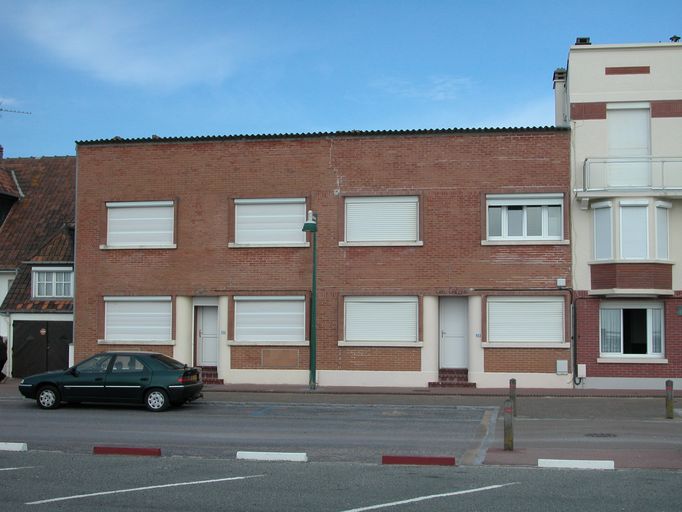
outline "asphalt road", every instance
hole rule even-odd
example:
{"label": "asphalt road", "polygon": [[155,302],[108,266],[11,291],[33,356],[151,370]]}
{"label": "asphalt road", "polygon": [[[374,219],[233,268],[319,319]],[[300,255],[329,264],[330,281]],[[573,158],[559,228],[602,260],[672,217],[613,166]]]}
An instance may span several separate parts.
{"label": "asphalt road", "polygon": [[378,463],[384,454],[465,457],[472,463],[483,457],[497,411],[494,407],[421,405],[349,404],[246,403],[203,400],[161,413],[150,413],[142,407],[126,406],[70,405],[47,411],[39,409],[33,401],[11,397],[0,398],[2,414],[1,442],[26,442],[31,450],[53,450],[88,453],[96,446],[159,447],[165,455],[234,457],[237,451],[306,452],[310,461],[340,461]]}
{"label": "asphalt road", "polygon": [[162,510],[167,512],[194,510],[263,511],[334,511],[343,512],[371,510],[450,511],[594,511],[605,512],[630,510],[678,512],[682,507],[679,485],[681,472],[644,470],[588,471],[529,468],[405,466],[387,466],[352,463],[259,463],[209,458],[166,457],[162,458],[78,455],[46,452],[0,452],[0,511],[47,510],[92,511],[122,511]]}

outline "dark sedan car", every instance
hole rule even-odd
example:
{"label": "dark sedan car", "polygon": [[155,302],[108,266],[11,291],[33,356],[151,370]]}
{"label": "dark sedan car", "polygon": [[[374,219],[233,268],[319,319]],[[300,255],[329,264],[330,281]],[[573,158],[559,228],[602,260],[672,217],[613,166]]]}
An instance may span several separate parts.
{"label": "dark sedan car", "polygon": [[40,407],[46,409],[55,409],[63,402],[97,402],[144,403],[148,410],[155,412],[166,410],[172,405],[179,405],[200,398],[203,386],[198,369],[189,367],[163,354],[150,352],[107,352],[95,355],[68,369],[39,374],[24,378],[19,385],[19,391],[27,398],[35,399]]}

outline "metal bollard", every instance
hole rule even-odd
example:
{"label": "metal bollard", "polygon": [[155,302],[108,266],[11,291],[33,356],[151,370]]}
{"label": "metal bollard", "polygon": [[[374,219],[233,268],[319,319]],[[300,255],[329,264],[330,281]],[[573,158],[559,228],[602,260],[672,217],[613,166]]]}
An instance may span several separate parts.
{"label": "metal bollard", "polygon": [[674,419],[674,411],[673,388],[673,380],[666,380],[666,419]]}
{"label": "metal bollard", "polygon": [[511,400],[512,404],[513,412],[513,416],[516,417],[517,415],[516,389],[516,380],[517,379],[513,378],[509,380],[509,399]]}
{"label": "metal bollard", "polygon": [[513,451],[513,408],[511,400],[506,400],[504,404],[504,451]]}

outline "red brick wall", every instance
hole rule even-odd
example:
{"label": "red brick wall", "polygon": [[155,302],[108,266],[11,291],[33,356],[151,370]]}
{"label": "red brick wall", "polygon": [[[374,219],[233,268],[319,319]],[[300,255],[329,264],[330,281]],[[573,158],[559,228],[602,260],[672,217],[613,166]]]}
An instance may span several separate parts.
{"label": "red brick wall", "polygon": [[[298,293],[311,290],[311,248],[227,248],[233,237],[233,198],[307,197],[309,208],[318,212],[318,369],[420,370],[420,349],[338,347],[343,332],[338,318],[344,295],[363,294],[444,295],[477,293],[471,289],[542,288],[556,291],[556,277],[570,278],[570,247],[565,245],[482,246],[482,204],[486,193],[539,192],[567,192],[569,187],[569,131],[519,131],[515,132],[272,139],[78,146],[78,230],[76,257],[76,359],[97,351],[96,339],[103,337],[102,295],[142,295],[225,296],[254,292],[260,294]],[[420,195],[422,247],[338,247],[343,238],[343,195],[407,193]],[[167,199],[176,199],[176,250],[99,250],[106,241],[106,202]],[[233,366],[252,369],[263,359],[258,347],[232,347]],[[307,350],[299,347],[301,364],[307,365]]]}
{"label": "red brick wall", "polygon": [[[600,353],[599,309],[602,299],[598,298],[588,297],[578,299],[576,307],[578,318],[577,349],[579,363],[587,365],[587,377],[618,377],[677,378],[682,377],[682,316],[677,316],[677,308],[682,306],[682,296],[678,292],[675,297],[655,300],[664,303],[665,349],[664,357],[668,360],[668,364],[637,364],[597,363]],[[611,299],[621,301],[622,299]]]}
{"label": "red brick wall", "polygon": [[591,278],[591,286],[593,290],[600,290],[617,288],[626,289],[653,289],[672,290],[672,265],[668,263],[609,263],[607,264],[594,264],[590,266]]}
{"label": "red brick wall", "polygon": [[570,362],[570,350],[566,349],[528,348],[515,349],[507,348],[486,348],[484,352],[486,372],[512,372],[535,373],[556,373],[556,360],[566,360]]}

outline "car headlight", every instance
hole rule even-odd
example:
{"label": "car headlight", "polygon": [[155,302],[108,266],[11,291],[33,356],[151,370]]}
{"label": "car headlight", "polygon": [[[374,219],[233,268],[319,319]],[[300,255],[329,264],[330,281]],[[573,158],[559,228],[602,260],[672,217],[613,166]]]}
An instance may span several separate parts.
{"label": "car headlight", "polygon": [[22,379],[20,383],[20,384],[24,384],[24,379]]}

